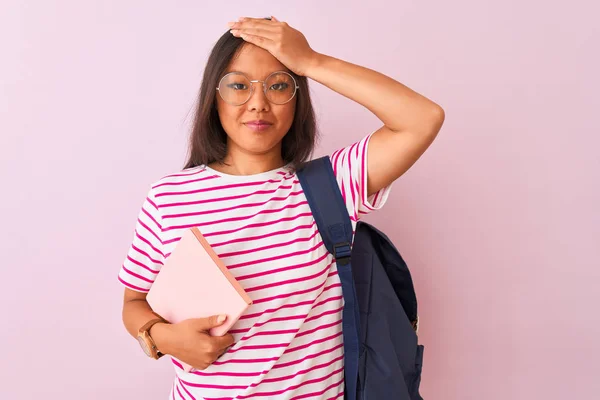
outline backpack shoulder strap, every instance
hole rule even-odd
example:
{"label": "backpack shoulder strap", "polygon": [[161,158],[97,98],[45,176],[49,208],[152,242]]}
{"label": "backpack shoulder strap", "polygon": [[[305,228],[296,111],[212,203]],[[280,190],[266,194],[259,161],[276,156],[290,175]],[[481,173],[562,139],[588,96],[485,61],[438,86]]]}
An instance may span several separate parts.
{"label": "backpack shoulder strap", "polygon": [[351,221],[337,183],[329,157],[326,156],[306,163],[303,168],[296,172],[307,199],[320,233],[329,252],[335,256],[338,265],[349,261],[351,252],[351,246],[353,238],[353,231]]}
{"label": "backpack shoulder strap", "polygon": [[358,386],[359,336],[359,317],[358,302],[353,277],[351,261],[351,249],[353,237],[353,227],[343,198],[338,185],[329,157],[325,156],[306,163],[296,172],[327,250],[336,258],[337,268],[342,287],[344,302],[342,321],[344,344],[344,360],[346,396],[346,400],[355,400]]}

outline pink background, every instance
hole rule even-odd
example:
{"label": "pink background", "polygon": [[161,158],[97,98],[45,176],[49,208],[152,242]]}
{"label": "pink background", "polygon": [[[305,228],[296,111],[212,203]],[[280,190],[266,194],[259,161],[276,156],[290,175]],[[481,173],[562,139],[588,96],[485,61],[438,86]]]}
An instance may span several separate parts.
{"label": "pink background", "polygon": [[[1,248],[0,399],[166,399],[173,375],[169,361],[148,361],[121,324],[122,287],[115,278],[132,236],[136,215],[151,182],[182,167],[191,112],[208,52],[232,18],[273,14],[304,32],[315,50],[384,72],[441,104],[447,119],[438,139],[418,163],[396,183],[386,208],[369,220],[390,234],[411,266],[419,295],[422,324],[421,342],[426,345],[422,393],[426,399],[599,399],[600,316],[600,171],[598,115],[598,7],[589,2],[505,1],[441,1],[293,2],[32,1],[2,1],[0,16],[0,98]],[[316,83],[312,87],[323,138],[316,156],[359,139],[380,125],[370,112]]]}

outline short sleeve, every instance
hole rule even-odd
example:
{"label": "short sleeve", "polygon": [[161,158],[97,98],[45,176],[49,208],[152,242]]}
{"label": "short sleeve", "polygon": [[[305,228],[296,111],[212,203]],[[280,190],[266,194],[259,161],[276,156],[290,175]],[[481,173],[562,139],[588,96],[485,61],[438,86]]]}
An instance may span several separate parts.
{"label": "short sleeve", "polygon": [[119,273],[118,278],[121,283],[130,289],[141,292],[148,292],[155,278],[163,265],[165,258],[163,247],[163,228],[161,215],[152,188],[146,198],[139,213],[133,236],[133,239],[125,259]]}
{"label": "short sleeve", "polygon": [[361,140],[347,147],[335,151],[330,157],[334,171],[350,216],[353,221],[358,221],[361,217],[381,208],[387,200],[392,184],[382,189],[370,196],[367,196],[367,157],[369,141],[372,135],[370,134]]}

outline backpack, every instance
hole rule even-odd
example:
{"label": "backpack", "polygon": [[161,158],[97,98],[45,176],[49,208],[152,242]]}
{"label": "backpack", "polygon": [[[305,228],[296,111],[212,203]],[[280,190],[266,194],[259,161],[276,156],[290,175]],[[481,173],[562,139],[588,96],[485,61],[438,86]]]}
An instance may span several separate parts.
{"label": "backpack", "polygon": [[386,235],[367,223],[358,221],[354,236],[350,219],[334,174],[330,159],[326,156],[303,164],[298,170],[297,174],[326,247],[336,260],[344,301],[342,324],[344,347],[345,399],[350,400],[423,400],[419,393],[424,346],[418,344],[417,330],[418,326],[417,301],[410,272],[401,255]]}

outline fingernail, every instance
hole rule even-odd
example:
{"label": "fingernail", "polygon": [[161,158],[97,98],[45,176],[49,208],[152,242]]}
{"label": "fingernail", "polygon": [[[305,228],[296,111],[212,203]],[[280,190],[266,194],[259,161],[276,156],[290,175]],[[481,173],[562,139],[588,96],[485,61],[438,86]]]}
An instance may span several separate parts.
{"label": "fingernail", "polygon": [[226,318],[226,316],[224,315],[219,315],[217,319],[217,322],[220,323],[224,322]]}

